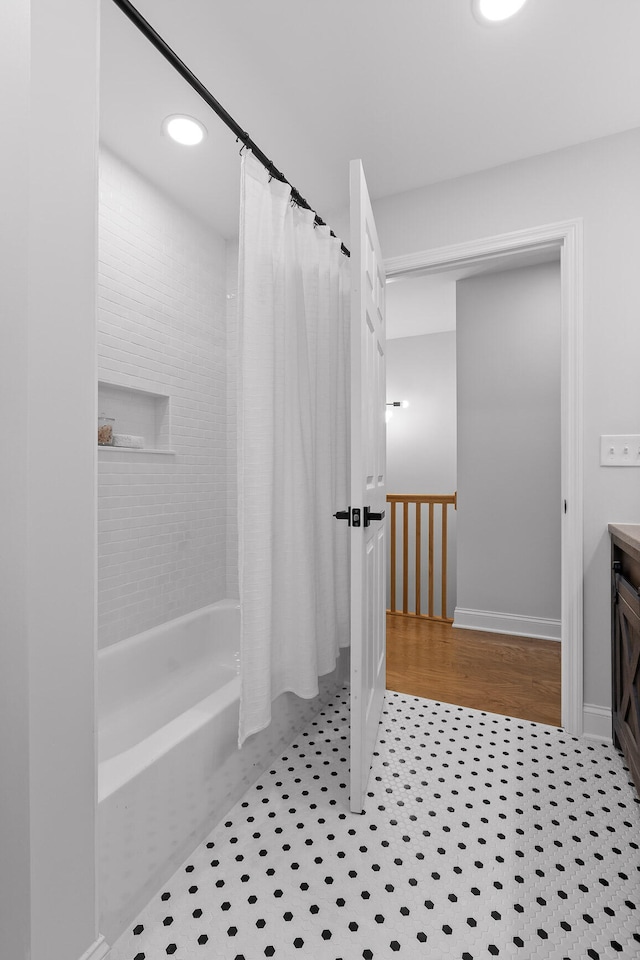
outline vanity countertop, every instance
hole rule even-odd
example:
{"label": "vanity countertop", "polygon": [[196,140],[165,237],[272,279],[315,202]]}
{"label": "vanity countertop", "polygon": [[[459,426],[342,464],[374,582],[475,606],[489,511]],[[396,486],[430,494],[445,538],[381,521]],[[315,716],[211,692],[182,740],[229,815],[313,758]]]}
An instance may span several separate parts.
{"label": "vanity countertop", "polygon": [[625,524],[609,523],[608,530],[611,536],[615,537],[619,543],[629,548],[629,553],[635,553],[638,559],[640,559],[640,524]]}

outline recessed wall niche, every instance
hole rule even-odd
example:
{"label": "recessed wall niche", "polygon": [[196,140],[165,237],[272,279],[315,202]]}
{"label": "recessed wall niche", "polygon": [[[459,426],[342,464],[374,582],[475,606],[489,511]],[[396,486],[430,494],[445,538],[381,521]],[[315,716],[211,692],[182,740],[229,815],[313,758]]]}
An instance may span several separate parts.
{"label": "recessed wall niche", "polygon": [[99,446],[100,451],[134,454],[148,453],[171,455],[175,454],[171,448],[170,395],[149,392],[103,381],[98,382],[98,416],[112,417],[115,421],[113,431],[115,435],[128,435],[144,438],[143,448],[135,448],[124,446]]}
{"label": "recessed wall niche", "polygon": [[234,451],[227,415],[226,242],[205,224],[177,206],[142,176],[102,146],[100,157],[98,344],[99,407],[95,413],[114,417],[114,433],[145,437],[145,451],[121,447],[98,446],[98,646],[102,648],[234,594],[227,591],[226,537],[236,534],[234,524],[227,522],[228,450]]}

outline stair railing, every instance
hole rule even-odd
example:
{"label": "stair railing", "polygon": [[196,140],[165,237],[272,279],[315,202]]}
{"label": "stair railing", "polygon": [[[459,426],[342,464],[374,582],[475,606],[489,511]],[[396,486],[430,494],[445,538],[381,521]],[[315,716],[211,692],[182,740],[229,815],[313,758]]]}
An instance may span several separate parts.
{"label": "stair railing", "polygon": [[[447,569],[449,529],[448,520],[448,507],[457,508],[457,493],[449,495],[408,495],[388,494],[387,499],[390,509],[390,612],[451,623],[453,619],[447,616]],[[436,509],[440,506],[440,614],[435,613],[435,555]],[[427,613],[422,611],[423,552],[423,537],[422,508],[428,505],[427,568]],[[397,608],[398,549],[397,505],[402,504],[402,521],[401,555],[402,571],[402,609]],[[410,572],[409,553],[410,539],[414,540],[415,610],[409,610],[409,590]]]}

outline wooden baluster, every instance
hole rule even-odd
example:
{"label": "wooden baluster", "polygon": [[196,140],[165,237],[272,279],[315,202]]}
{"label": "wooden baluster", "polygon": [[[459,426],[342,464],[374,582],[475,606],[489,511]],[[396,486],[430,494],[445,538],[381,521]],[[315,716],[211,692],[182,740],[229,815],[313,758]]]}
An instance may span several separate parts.
{"label": "wooden baluster", "polygon": [[396,502],[392,500],[391,505],[391,517],[390,534],[391,542],[390,573],[391,578],[390,591],[390,608],[392,612],[396,612],[396,538],[397,534],[396,527]]}
{"label": "wooden baluster", "polygon": [[[390,612],[451,622],[447,616],[448,506],[457,507],[457,493],[452,495],[388,495],[387,502],[391,511],[390,534]],[[428,612],[422,613],[422,516],[421,511],[423,503],[429,505],[428,555]],[[441,507],[441,581],[439,585],[441,610],[439,614],[435,614],[435,573],[434,568],[435,546],[435,504]],[[415,613],[409,611],[409,557],[410,507],[415,504]],[[398,503],[402,503],[402,607],[398,609],[398,545],[397,541],[399,534],[396,508]]]}
{"label": "wooden baluster", "polygon": [[408,612],[408,532],[409,504],[406,499],[403,503],[403,612],[406,616]]}
{"label": "wooden baluster", "polygon": [[433,502],[429,502],[429,534],[428,573],[428,615],[433,618],[434,612],[434,506]]}
{"label": "wooden baluster", "polygon": [[448,526],[448,504],[443,502],[442,505],[442,547],[441,570],[441,617],[446,619],[447,613],[447,548]]}
{"label": "wooden baluster", "polygon": [[420,501],[416,501],[415,505],[416,511],[415,544],[415,610],[416,616],[421,616],[421,505]]}

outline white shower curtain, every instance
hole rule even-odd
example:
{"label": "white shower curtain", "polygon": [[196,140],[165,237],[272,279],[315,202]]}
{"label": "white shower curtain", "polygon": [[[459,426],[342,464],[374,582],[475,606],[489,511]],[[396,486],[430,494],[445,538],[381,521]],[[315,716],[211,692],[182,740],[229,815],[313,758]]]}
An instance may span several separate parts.
{"label": "white shower curtain", "polygon": [[349,640],[348,527],[331,516],[348,505],[348,370],[349,262],[326,227],[314,227],[314,214],[290,203],[290,187],[271,177],[249,151],[243,156],[239,277],[238,491],[241,624],[241,693],[239,743],[270,724],[272,700],[287,690],[307,699],[318,694],[318,677],[334,670],[339,651]]}

